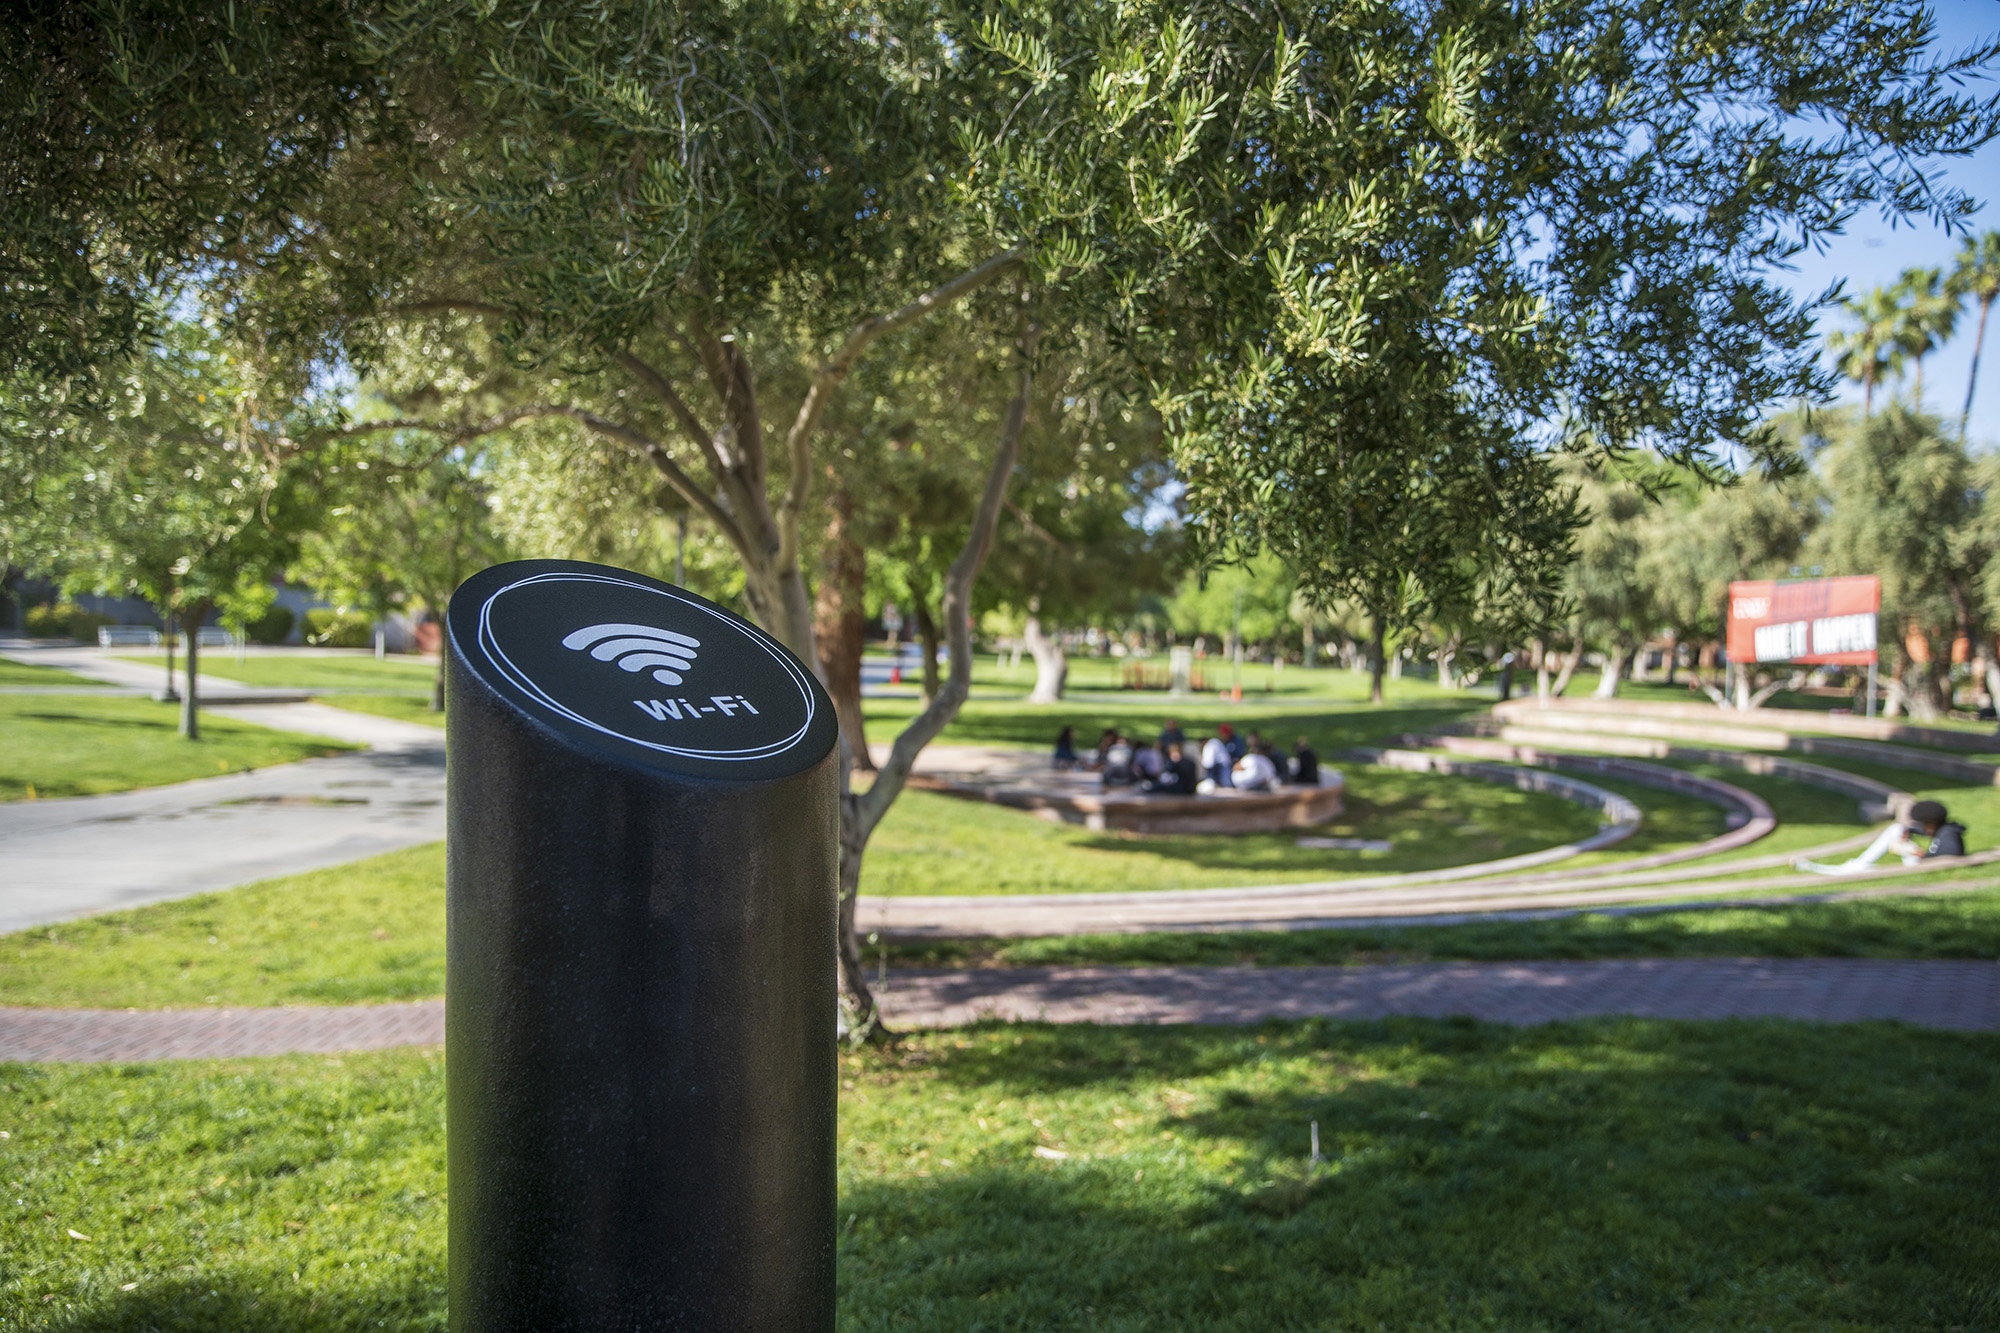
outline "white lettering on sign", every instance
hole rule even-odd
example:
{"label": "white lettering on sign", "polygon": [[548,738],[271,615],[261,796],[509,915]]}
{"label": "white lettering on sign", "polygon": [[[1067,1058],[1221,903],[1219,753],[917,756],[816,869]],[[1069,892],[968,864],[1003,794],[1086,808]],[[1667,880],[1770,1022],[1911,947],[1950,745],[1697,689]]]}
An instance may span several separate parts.
{"label": "white lettering on sign", "polygon": [[1872,651],[1877,647],[1877,616],[1873,613],[1860,613],[1818,619],[1812,622],[1812,651],[1817,655]]}
{"label": "white lettering on sign", "polygon": [[1732,599],[1731,618],[1739,620],[1758,620],[1768,615],[1770,611],[1770,597],[1739,597]]}
{"label": "white lettering on sign", "polygon": [[739,710],[754,716],[762,713],[742,695],[727,696],[711,696],[709,706],[699,706],[684,698],[633,700],[635,705],[655,721],[678,720],[697,720],[706,715],[720,714],[725,717],[734,717]]}
{"label": "white lettering on sign", "polygon": [[660,683],[677,686],[685,681],[681,673],[690,671],[700,640],[675,631],[629,623],[603,623],[576,630],[562,640],[565,647],[576,650],[589,649],[592,657],[601,661],[614,662],[623,670],[634,673],[650,668],[654,679]]}
{"label": "white lettering on sign", "polygon": [[1810,645],[1810,623],[1805,621],[1794,621],[1756,627],[1754,641],[1756,661],[1780,661],[1808,655],[1812,651]]}

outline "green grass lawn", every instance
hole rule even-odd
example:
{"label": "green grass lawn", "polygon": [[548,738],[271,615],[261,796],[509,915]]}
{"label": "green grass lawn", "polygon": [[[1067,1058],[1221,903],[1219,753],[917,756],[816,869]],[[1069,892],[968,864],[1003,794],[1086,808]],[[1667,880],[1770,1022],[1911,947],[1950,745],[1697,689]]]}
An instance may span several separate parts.
{"label": "green grass lawn", "polygon": [[1585,913],[1542,920],[1490,920],[1431,926],[1392,926],[1331,930],[1057,936],[1037,939],[891,942],[886,956],[892,966],[1170,965],[1358,965],[1399,962],[1646,957],[1842,957],[2000,959],[2000,893],[1988,871],[1975,889],[1918,897],[1623,914]]}
{"label": "green grass lawn", "polygon": [[[309,689],[362,689],[425,690],[431,687],[437,672],[437,663],[401,654],[378,661],[371,656],[249,655],[239,663],[230,650],[203,650],[200,674],[258,687]],[[165,669],[163,654],[123,655],[122,660]]]}
{"label": "green grass lawn", "polygon": [[0,1004],[151,1008],[385,1001],[441,994],[444,976],[443,845],[430,844],[323,870],[268,880],[244,887],[116,912],[0,937]]}
{"label": "green grass lawn", "polygon": [[[2000,1225],[1990,1187],[2000,1163],[2000,1037],[1871,1025],[1598,1021],[1520,1030],[1462,1022],[1402,1021],[1235,1029],[979,1027],[843,1057],[839,1146],[839,1319],[842,1330],[1047,1330],[1990,1328],[2000,1319]],[[0,1231],[0,1325],[94,1333],[228,1329],[238,1333],[444,1328],[445,1204],[442,1059],[430,1050],[358,1056],[102,1067],[0,1066],[0,1156],[9,1183]],[[1305,1163],[1313,1121],[1327,1163]]]}
{"label": "green grass lawn", "polygon": [[1553,795],[1520,791],[1466,778],[1357,767],[1349,771],[1348,809],[1334,823],[1311,830],[1315,835],[1388,839],[1394,850],[1384,853],[1313,850],[1297,846],[1298,832],[1205,836],[1128,837],[1040,819],[1024,812],[930,792],[906,791],[872,838],[863,869],[863,891],[882,895],[1044,893],[1187,889],[1429,869],[1495,859],[1587,837],[1599,827],[1597,813]]}
{"label": "green grass lawn", "polygon": [[[1440,690],[1428,682],[1415,679],[1389,683],[1390,704],[1379,709],[1365,703],[1365,684],[1357,694],[1346,671],[1284,672],[1285,679],[1302,678],[1269,694],[1247,694],[1244,703],[1233,704],[1208,695],[1171,700],[1162,693],[1130,692],[1111,697],[1082,688],[1078,699],[1052,705],[1028,704],[1023,700],[1034,679],[1027,667],[1011,672],[995,667],[990,657],[982,659],[974,677],[974,694],[941,737],[941,742],[1049,749],[1063,725],[1075,725],[1079,739],[1091,741],[1107,725],[1152,738],[1166,717],[1179,718],[1190,736],[1205,735],[1224,721],[1243,731],[1257,728],[1286,751],[1298,735],[1307,733],[1322,750],[1368,743],[1403,732],[1421,729],[1490,706],[1491,700],[1475,693]],[[871,744],[885,748],[920,708],[917,699],[870,697],[864,701]],[[442,715],[429,712],[424,701],[384,696],[336,696],[324,701],[336,706],[442,726]],[[1116,677],[1106,669],[1102,684],[1115,688]]]}
{"label": "green grass lawn", "polygon": [[[217,893],[0,936],[0,1005],[144,1008],[375,1002],[441,994],[444,971],[443,853],[436,844]],[[1082,936],[1013,941],[944,941],[887,945],[893,965],[1026,965],[1063,963],[1280,965],[1424,960],[1681,956],[1826,956],[2000,958],[2000,892],[1989,869],[1925,882],[1961,890],[1922,897],[1626,915],[1584,914],[1553,919],[1319,931]]]}
{"label": "green grass lawn", "polygon": [[[1330,666],[1304,670],[1294,665],[1278,669],[1267,663],[1246,662],[1240,676],[1246,702],[1271,697],[1316,697],[1365,705],[1369,686],[1368,674]],[[1108,691],[1161,702],[1168,698],[1162,689],[1132,690],[1124,688],[1127,670],[1141,659],[1079,656],[1070,658],[1065,690],[1088,695]],[[975,654],[974,683],[1025,695],[1035,685],[1036,673],[1032,658],[1024,653],[1017,665],[1010,667],[990,653]],[[1395,700],[1434,697],[1452,699],[1478,698],[1489,704],[1497,697],[1491,676],[1476,690],[1448,691],[1426,677],[1411,673],[1398,680],[1385,680],[1385,691]],[[1219,657],[1197,663],[1205,688],[1193,697],[1214,699],[1231,684],[1231,666]],[[1147,673],[1156,680],[1165,676],[1170,661],[1165,653],[1144,660]],[[914,684],[917,673],[905,671],[905,684]],[[871,662],[879,664],[882,659],[871,654]]]}
{"label": "green grass lawn", "polygon": [[[1723,765],[1649,760],[1733,785],[1762,798],[1770,806],[1779,826],[1770,834],[1735,851],[1690,860],[1684,864],[1690,867],[1707,867],[1731,861],[1794,852],[1861,833],[1874,826],[1861,818],[1858,802],[1853,798],[1789,779],[1753,774]],[[1631,792],[1651,821],[1653,816],[1652,806],[1668,793],[1636,787]],[[1702,803],[1704,809],[1714,812],[1714,836],[1724,831],[1719,808]],[[1590,781],[1603,783],[1599,776],[1589,775]]]}
{"label": "green grass lawn", "polygon": [[[1834,793],[1777,778],[1761,777],[1722,766],[1667,760],[1651,761],[1717,778],[1763,795],[1781,821],[1781,830],[1744,851],[1753,855],[1758,849],[1791,850],[1790,844],[1805,845],[1806,834],[1827,839],[1862,830],[1854,802]],[[1854,773],[1945,804],[1952,817],[1968,825],[1965,840],[1969,853],[2000,846],[2000,790],[1989,783],[1953,778],[1837,756],[1811,755],[1809,761],[1819,766]],[[1785,823],[1793,823],[1795,835],[1785,839]]]}
{"label": "green grass lawn", "polygon": [[60,687],[95,686],[101,683],[52,667],[23,663],[0,657],[0,687]]}
{"label": "green grass lawn", "polygon": [[[1491,705],[1491,701],[1461,693],[1439,691],[1422,682],[1404,682],[1384,708],[1336,698],[1281,698],[1232,704],[1212,698],[1172,700],[1158,694],[1111,698],[1099,695],[1053,704],[1029,704],[1018,698],[973,697],[940,739],[949,742],[995,745],[1050,751],[1061,728],[1074,725],[1080,746],[1093,744],[1101,729],[1112,727],[1151,739],[1166,718],[1177,718],[1190,738],[1211,734],[1219,723],[1228,722],[1241,733],[1257,730],[1286,752],[1301,733],[1322,751],[1375,743],[1404,732],[1422,730]],[[915,699],[871,698],[865,701],[870,742],[885,746],[918,710]]]}
{"label": "green grass lawn", "polygon": [[75,695],[0,695],[0,800],[69,797],[150,787],[346,751],[351,746],[229,719],[225,713],[202,712],[202,741],[190,743],[177,736],[178,705],[131,697],[94,698]]}
{"label": "green grass lawn", "polygon": [[352,711],[440,728],[445,726],[445,713],[431,709],[429,695],[407,694],[398,695],[378,694],[340,694],[319,697],[315,702]]}

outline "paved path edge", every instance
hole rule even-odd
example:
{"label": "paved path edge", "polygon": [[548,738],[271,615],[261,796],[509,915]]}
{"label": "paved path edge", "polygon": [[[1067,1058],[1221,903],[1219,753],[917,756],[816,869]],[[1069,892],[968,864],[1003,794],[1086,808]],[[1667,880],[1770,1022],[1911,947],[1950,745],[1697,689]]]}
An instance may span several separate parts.
{"label": "paved path edge", "polygon": [[[983,1020],[1124,1024],[1248,1024],[1271,1018],[1369,1020],[1395,1016],[1455,1017],[1522,1026],[1609,1015],[1678,1020],[1773,1018],[1834,1023],[1886,1020],[1963,1031],[2000,1031],[2000,962],[1957,960],[1699,958],[1295,967],[1058,967],[902,970],[891,973],[880,1000],[892,1027],[950,1027]],[[0,1007],[0,1062],[111,1062],[333,1053],[440,1044],[445,1037],[442,999],[362,1006],[245,1008],[158,1011]]]}

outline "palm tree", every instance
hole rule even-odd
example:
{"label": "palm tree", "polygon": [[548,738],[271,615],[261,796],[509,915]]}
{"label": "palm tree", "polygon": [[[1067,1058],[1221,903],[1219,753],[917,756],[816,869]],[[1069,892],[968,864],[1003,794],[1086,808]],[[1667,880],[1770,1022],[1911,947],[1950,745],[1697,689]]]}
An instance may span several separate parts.
{"label": "palm tree", "polygon": [[1979,315],[1967,392],[1961,414],[1960,435],[1963,441],[1967,430],[1988,316],[1996,298],[2000,296],[2000,231],[1989,231],[1982,236],[1965,240],[1948,283],[1948,290],[1961,297],[1971,295],[1979,301]]}
{"label": "palm tree", "polygon": [[1912,268],[1905,270],[1893,293],[1901,310],[1895,337],[1902,350],[1914,360],[1915,375],[1914,396],[1916,409],[1922,411],[1924,358],[1954,332],[1961,298],[1945,286],[1939,268]]}
{"label": "palm tree", "polygon": [[1900,337],[1906,314],[1893,292],[1879,286],[1862,297],[1848,299],[1842,303],[1845,310],[1860,326],[1854,330],[1836,332],[1828,338],[1829,348],[1839,356],[1838,367],[1842,374],[1860,383],[1864,390],[1864,416],[1872,414],[1872,397],[1875,386],[1885,372],[1900,369],[1906,349]]}

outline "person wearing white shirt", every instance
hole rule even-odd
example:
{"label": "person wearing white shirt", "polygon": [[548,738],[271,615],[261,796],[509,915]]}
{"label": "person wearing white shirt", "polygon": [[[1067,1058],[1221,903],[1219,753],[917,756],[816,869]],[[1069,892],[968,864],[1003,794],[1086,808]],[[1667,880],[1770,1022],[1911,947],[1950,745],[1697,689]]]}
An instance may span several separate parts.
{"label": "person wearing white shirt", "polygon": [[1272,791],[1279,785],[1279,776],[1275,765],[1268,755],[1259,750],[1252,750],[1235,764],[1233,771],[1234,784],[1237,788],[1250,791]]}
{"label": "person wearing white shirt", "polygon": [[1232,786],[1231,775],[1233,762],[1226,743],[1218,736],[1212,736],[1203,743],[1201,754],[1201,764],[1205,779],[1218,787]]}

